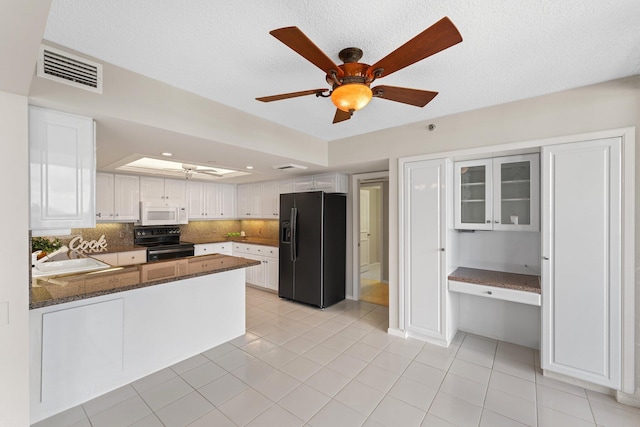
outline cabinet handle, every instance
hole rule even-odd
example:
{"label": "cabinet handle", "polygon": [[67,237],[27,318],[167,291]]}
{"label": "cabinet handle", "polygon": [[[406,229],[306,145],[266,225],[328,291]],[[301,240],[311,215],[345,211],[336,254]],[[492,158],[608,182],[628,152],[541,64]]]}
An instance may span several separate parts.
{"label": "cabinet handle", "polygon": [[101,217],[101,213],[97,213],[96,215],[97,217]]}
{"label": "cabinet handle", "polygon": [[543,260],[549,260],[549,257],[545,256],[543,256]]}
{"label": "cabinet handle", "polygon": [[116,217],[119,216],[119,213],[116,213],[115,215]]}
{"label": "cabinet handle", "polygon": [[490,220],[486,220],[486,222],[488,225],[491,221]]}
{"label": "cabinet handle", "polygon": [[492,295],[492,291],[487,291],[488,296],[489,295]]}
{"label": "cabinet handle", "polygon": [[499,223],[499,221],[497,220],[493,221],[496,223]]}
{"label": "cabinet handle", "polygon": [[439,248],[439,251],[444,252],[445,252],[445,248]]}

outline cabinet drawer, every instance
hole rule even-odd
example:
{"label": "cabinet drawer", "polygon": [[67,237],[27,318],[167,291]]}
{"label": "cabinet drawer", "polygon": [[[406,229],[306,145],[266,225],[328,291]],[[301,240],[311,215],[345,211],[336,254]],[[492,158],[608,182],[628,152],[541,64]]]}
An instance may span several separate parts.
{"label": "cabinet drawer", "polygon": [[267,246],[265,246],[263,251],[263,255],[267,257],[276,258],[280,257],[279,256],[279,248],[275,247]]}
{"label": "cabinet drawer", "polygon": [[231,254],[233,249],[231,243],[217,243],[213,244],[214,249],[214,253],[218,253]]}
{"label": "cabinet drawer", "polygon": [[540,306],[541,304],[541,295],[537,293],[497,287],[449,280],[448,283],[449,291],[463,293],[478,296],[503,300],[526,304]]}
{"label": "cabinet drawer", "polygon": [[117,253],[117,265],[122,266],[138,264],[145,263],[147,260],[147,250],[138,250],[136,251],[121,252]]}
{"label": "cabinet drawer", "polygon": [[198,244],[194,245],[194,255],[197,256],[212,254],[216,252],[215,247],[216,246],[212,243],[208,244]]}

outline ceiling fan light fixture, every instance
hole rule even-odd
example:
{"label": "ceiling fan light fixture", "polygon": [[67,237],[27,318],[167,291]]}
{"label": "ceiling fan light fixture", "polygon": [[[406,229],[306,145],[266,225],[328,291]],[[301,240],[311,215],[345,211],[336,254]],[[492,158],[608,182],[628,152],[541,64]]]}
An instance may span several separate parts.
{"label": "ceiling fan light fixture", "polygon": [[366,106],[374,95],[368,85],[361,83],[348,83],[335,87],[331,95],[331,99],[334,105],[339,109],[346,112],[350,112],[359,110]]}

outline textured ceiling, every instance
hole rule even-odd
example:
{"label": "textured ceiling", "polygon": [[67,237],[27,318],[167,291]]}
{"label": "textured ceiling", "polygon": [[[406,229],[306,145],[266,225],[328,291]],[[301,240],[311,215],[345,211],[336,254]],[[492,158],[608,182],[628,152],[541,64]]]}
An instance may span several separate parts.
{"label": "textured ceiling", "polygon": [[[499,1],[352,0],[348,2],[265,0],[261,1],[161,0],[53,0],[44,38],[75,50],[324,140],[333,140],[414,122],[623,77],[640,73],[640,0],[577,0]],[[268,34],[271,29],[296,25],[338,64],[337,54],[343,47],[356,46],[364,51],[362,62],[372,64],[443,17],[448,15],[463,36],[463,42],[381,80],[383,84],[439,91],[439,95],[423,109],[376,98],[349,121],[331,125],[335,109],[329,100],[311,96],[268,103],[255,102],[255,97],[325,87],[324,73]]]}

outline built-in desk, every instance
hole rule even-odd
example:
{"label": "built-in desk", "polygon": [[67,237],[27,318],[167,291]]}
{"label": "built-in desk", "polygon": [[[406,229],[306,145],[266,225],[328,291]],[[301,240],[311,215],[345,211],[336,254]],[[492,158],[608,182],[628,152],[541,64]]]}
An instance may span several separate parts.
{"label": "built-in desk", "polygon": [[503,300],[532,305],[541,306],[541,296],[540,277],[535,275],[518,274],[487,270],[460,267],[448,276],[448,287],[450,291]]}

